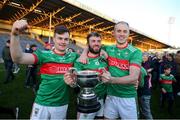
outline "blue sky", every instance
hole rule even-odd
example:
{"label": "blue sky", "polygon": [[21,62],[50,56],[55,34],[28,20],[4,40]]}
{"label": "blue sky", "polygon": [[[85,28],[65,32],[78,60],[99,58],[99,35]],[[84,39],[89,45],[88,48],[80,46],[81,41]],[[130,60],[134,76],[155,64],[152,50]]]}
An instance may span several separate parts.
{"label": "blue sky", "polygon": [[[123,20],[129,22],[130,26],[158,40],[177,47],[180,47],[180,0],[76,0],[78,1],[93,8],[106,15],[119,21]],[[170,17],[174,19],[174,21],[172,24],[168,24],[169,19]]]}

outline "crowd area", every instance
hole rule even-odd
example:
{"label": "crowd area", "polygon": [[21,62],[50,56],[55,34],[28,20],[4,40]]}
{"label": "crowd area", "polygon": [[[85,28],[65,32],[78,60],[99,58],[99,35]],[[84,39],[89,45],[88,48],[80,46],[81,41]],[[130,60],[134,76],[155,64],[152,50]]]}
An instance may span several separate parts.
{"label": "crowd area", "polygon": [[180,51],[176,51],[178,52],[176,54],[172,53],[165,52],[163,53],[159,53],[157,52],[154,54],[146,52],[143,53],[143,58],[142,67],[147,71],[147,75],[145,78],[144,85],[143,87],[139,87],[138,91],[140,99],[140,101],[143,101],[142,108],[143,109],[146,111],[146,109],[149,109],[148,111],[149,113],[145,112],[142,114],[148,118],[152,118],[152,115],[150,114],[150,105],[147,105],[147,103],[149,104],[150,103],[150,99],[153,94],[151,94],[152,89],[159,89],[161,95],[159,99],[160,101],[159,107],[164,110],[164,106],[166,99],[168,104],[168,108],[167,110],[169,114],[173,114],[173,107],[174,99],[178,96],[180,96],[180,80],[179,82],[180,76]]}

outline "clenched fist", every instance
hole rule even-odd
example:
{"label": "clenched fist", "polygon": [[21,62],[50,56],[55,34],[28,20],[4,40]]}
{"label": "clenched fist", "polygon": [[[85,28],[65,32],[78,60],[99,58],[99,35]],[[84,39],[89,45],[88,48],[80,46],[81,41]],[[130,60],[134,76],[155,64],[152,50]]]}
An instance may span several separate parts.
{"label": "clenched fist", "polygon": [[75,77],[72,73],[68,72],[64,74],[64,80],[66,84],[71,86],[72,87],[76,87],[76,84]]}
{"label": "clenched fist", "polygon": [[12,32],[11,30],[12,35],[19,35],[19,34],[24,32],[29,28],[28,24],[26,20],[19,20],[15,21],[12,27]]}

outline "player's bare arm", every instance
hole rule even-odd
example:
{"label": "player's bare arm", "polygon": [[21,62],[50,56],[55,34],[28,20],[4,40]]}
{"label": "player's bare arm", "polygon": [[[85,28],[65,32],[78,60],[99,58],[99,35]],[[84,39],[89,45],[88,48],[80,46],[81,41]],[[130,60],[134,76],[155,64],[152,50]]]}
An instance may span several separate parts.
{"label": "player's bare arm", "polygon": [[20,37],[19,35],[24,32],[28,29],[28,24],[26,20],[18,20],[15,22],[14,23],[12,27],[11,35],[10,50],[12,58],[15,63],[26,64],[33,64],[35,60],[35,58],[34,58],[33,54],[28,53],[24,53],[21,48],[20,43]]}
{"label": "player's bare arm", "polygon": [[[88,59],[87,55],[89,50],[88,47],[85,47],[82,53],[79,58],[79,62],[84,63],[82,64],[87,64],[88,60],[86,59]],[[107,55],[106,51],[102,50],[101,49],[100,56],[105,56],[105,59],[109,58],[108,57],[108,53]]]}
{"label": "player's bare arm", "polygon": [[87,64],[87,58],[88,60],[87,54],[89,50],[88,47],[85,47],[82,53],[79,58],[79,62],[84,63],[82,64]]}
{"label": "player's bare arm", "polygon": [[140,72],[140,68],[139,68],[135,66],[130,66],[130,70],[129,73],[131,73],[127,76],[121,77],[113,77],[111,76],[107,81],[107,79],[105,76],[106,79],[104,79],[105,81],[106,82],[114,84],[135,84],[136,86],[139,76]]}

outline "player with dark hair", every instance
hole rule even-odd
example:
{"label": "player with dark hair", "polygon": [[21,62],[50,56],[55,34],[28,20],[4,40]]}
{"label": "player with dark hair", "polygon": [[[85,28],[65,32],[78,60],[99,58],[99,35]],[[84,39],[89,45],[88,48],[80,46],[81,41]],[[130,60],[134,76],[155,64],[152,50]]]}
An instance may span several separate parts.
{"label": "player with dark hair", "polygon": [[75,53],[70,52],[66,53],[66,49],[68,45],[69,41],[70,33],[68,29],[64,26],[59,26],[55,27],[53,39],[54,45],[54,50],[44,51],[37,50],[33,53],[23,53],[21,48],[20,46],[19,37],[20,33],[24,32],[28,27],[28,24],[26,20],[18,20],[13,24],[11,34],[11,53],[13,61],[20,64],[35,64],[40,65],[41,83],[37,92],[31,115],[31,119],[65,119],[67,111],[69,98],[68,91],[69,87],[65,84],[64,79],[64,73],[70,69],[73,65],[73,64],[77,57],[77,54]]}

